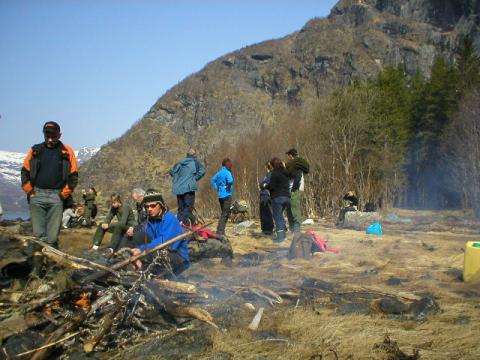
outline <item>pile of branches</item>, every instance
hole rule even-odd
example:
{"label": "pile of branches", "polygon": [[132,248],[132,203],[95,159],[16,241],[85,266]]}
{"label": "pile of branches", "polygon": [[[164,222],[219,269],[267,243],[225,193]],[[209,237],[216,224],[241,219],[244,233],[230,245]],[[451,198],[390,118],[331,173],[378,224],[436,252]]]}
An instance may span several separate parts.
{"label": "pile of branches", "polygon": [[[54,292],[53,288],[45,284],[39,287],[36,292],[23,291],[15,301],[0,303],[0,338],[3,356],[7,358],[22,358],[43,359],[49,357],[53,351],[60,355],[65,349],[90,353],[96,350],[120,349],[132,343],[133,339],[143,336],[163,334],[170,331],[178,331],[178,325],[193,318],[204,322],[216,328],[213,317],[208,311],[192,305],[205,299],[206,295],[200,292],[194,284],[167,280],[162,276],[154,275],[159,266],[168,270],[170,266],[165,252],[168,245],[193,234],[188,232],[152,249],[108,266],[64,253],[35,238],[22,238],[40,246],[44,255],[53,263],[57,270],[67,268],[71,269],[72,275],[65,289]],[[25,334],[32,330],[45,335],[40,343],[33,341],[17,346],[9,346],[8,342],[11,338]],[[143,271],[130,271],[127,267],[147,255],[153,256],[153,259]],[[3,293],[20,293],[20,291],[7,290]]]}

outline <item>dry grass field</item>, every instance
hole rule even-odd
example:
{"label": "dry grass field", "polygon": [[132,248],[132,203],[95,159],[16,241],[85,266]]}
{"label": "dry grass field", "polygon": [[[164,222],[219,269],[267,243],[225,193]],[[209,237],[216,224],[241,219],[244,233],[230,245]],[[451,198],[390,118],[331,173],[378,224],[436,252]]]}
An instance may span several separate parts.
{"label": "dry grass field", "polygon": [[[175,355],[162,353],[168,346],[160,338],[153,339],[151,334],[144,334],[134,341],[136,345],[98,354],[98,358],[127,358],[261,359],[480,359],[480,284],[466,284],[461,279],[465,242],[480,239],[480,226],[462,212],[434,212],[393,209],[383,215],[393,212],[399,216],[395,222],[383,222],[384,235],[380,236],[366,235],[364,231],[336,228],[326,221],[306,226],[302,230],[313,230],[329,240],[329,247],[341,249],[340,253],[318,253],[309,260],[288,260],[286,256],[291,237],[282,245],[274,244],[269,238],[260,236],[258,226],[254,225],[239,234],[234,234],[234,223],[227,228],[235,252],[235,258],[231,266],[216,259],[208,259],[194,264],[180,280],[196,284],[208,297],[196,305],[209,311],[214,317],[219,330],[197,320],[185,322],[183,336],[196,329],[191,336],[192,343],[207,343],[189,352],[181,337],[168,347],[178,346],[179,353]],[[94,229],[75,229],[61,231],[61,249],[79,256],[91,246],[90,242]],[[265,309],[257,331],[249,331],[248,327],[260,306]],[[158,340],[151,353],[135,354],[134,350]],[[281,295],[281,300],[276,299],[275,294]]]}

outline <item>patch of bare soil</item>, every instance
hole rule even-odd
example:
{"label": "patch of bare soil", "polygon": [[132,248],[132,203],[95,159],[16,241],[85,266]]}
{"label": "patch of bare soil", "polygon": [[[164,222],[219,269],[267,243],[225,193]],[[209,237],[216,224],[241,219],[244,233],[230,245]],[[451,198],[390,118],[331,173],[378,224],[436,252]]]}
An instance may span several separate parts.
{"label": "patch of bare soil", "polygon": [[[291,235],[285,243],[275,245],[269,238],[260,236],[258,227],[243,229],[241,234],[233,235],[233,225],[227,229],[235,252],[233,264],[224,263],[217,259],[206,259],[194,264],[177,280],[196,285],[201,296],[192,297],[171,293],[171,299],[200,308],[211,314],[218,329],[201,320],[179,316],[174,318],[160,317],[157,310],[143,309],[134,333],[114,326],[115,333],[105,337],[93,353],[94,358],[240,359],[480,359],[478,336],[480,332],[480,284],[462,283],[463,249],[467,240],[479,240],[478,225],[462,212],[424,212],[393,209],[398,218],[383,224],[384,236],[367,235],[362,231],[337,229],[327,224],[305,226],[303,230],[313,230],[329,239],[329,246],[340,249],[340,253],[318,253],[309,260],[289,261],[286,257]],[[80,257],[90,247],[94,229],[62,230],[61,250]],[[56,347],[59,356],[83,359],[82,347],[78,336]],[[30,349],[42,342],[30,336]],[[4,348],[15,339],[11,337],[1,344]],[[12,296],[15,290],[11,288],[1,296]],[[159,328],[153,329],[146,319],[158,324]],[[4,306],[1,315],[8,312]]]}

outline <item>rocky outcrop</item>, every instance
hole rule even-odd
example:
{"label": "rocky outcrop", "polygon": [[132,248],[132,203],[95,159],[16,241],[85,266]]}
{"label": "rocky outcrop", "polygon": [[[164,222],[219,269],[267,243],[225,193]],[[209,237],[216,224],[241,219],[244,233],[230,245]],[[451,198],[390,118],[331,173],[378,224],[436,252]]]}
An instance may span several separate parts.
{"label": "rocky outcrop", "polygon": [[[101,149],[99,153],[81,172],[88,180],[95,179],[99,184],[117,187],[121,184],[133,185],[141,180],[128,170],[132,162],[145,161],[144,151],[154,154],[162,154],[162,169],[175,162],[186,150],[187,145],[199,149],[207,166],[209,162],[208,155],[220,141],[234,142],[267,124],[276,123],[279,114],[287,114],[313,103],[316,97],[326,94],[339,86],[348,86],[355,79],[365,80],[376,75],[386,66],[403,64],[410,74],[420,71],[428,75],[436,56],[443,56],[452,62],[460,39],[466,34],[472,34],[479,48],[478,17],[480,0],[341,0],[332,10],[328,18],[314,18],[297,32],[277,40],[272,40],[250,46],[218,58],[171,89],[155,103],[139,122],[122,137]],[[113,167],[112,150],[123,153],[125,165]],[[167,133],[176,144],[174,148],[154,137]],[[100,175],[97,171],[107,172],[109,177]],[[122,181],[113,181],[120,173]]]}

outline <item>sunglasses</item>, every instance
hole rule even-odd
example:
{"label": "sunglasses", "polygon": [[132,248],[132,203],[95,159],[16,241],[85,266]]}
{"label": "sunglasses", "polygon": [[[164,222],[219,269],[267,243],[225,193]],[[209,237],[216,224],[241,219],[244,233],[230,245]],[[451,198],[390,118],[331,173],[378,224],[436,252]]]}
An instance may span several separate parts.
{"label": "sunglasses", "polygon": [[152,209],[158,206],[159,204],[160,203],[156,203],[152,204],[146,204],[144,207],[147,209]]}

